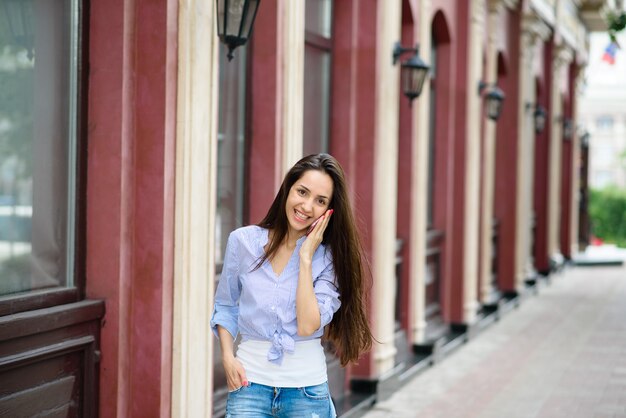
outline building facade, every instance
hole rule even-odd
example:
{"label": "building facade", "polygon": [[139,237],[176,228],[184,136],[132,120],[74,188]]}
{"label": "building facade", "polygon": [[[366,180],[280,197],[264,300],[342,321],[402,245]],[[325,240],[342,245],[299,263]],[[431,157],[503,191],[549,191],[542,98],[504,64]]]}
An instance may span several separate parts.
{"label": "building facade", "polygon": [[[338,158],[346,172],[372,274],[367,306],[376,344],[357,364],[342,369],[329,346],[327,360],[332,395],[341,413],[386,397],[422,360],[437,361],[450,346],[472,337],[488,316],[519,300],[540,274],[548,275],[576,252],[578,243],[581,138],[577,130],[577,99],[587,56],[588,32],[604,29],[606,13],[620,5],[611,0],[282,0],[261,2],[248,46],[237,48],[232,62],[218,41],[215,2],[194,0],[89,2],[76,0],[8,1],[2,2],[0,80],[5,95],[0,115],[0,238],[0,380],[0,408],[27,414],[51,410],[67,411],[64,416],[177,417],[222,416],[227,393],[218,348],[208,325],[228,232],[240,226],[261,221],[289,167],[303,155],[326,151]],[[400,89],[400,65],[392,59],[395,42],[419,48],[419,55],[431,66],[421,95],[410,104]],[[490,117],[486,98],[497,87],[506,94],[500,117]]]}
{"label": "building facade", "polygon": [[[590,171],[589,176],[590,186],[594,188],[603,188],[611,185],[626,189],[626,61],[622,50],[617,50],[614,63],[604,54],[610,39],[606,34],[598,33],[590,36],[590,56],[587,81],[579,109],[579,116],[581,127],[589,133],[590,161]],[[626,41],[626,36],[622,34],[618,38],[618,43],[623,46]]]}

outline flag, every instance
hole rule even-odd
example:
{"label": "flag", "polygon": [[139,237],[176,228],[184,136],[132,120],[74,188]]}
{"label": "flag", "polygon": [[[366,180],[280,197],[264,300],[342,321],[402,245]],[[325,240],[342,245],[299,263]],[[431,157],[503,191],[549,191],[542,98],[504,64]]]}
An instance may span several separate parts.
{"label": "flag", "polygon": [[602,61],[605,61],[611,65],[615,64],[615,58],[618,47],[618,44],[615,42],[611,42],[605,49],[602,57]]}

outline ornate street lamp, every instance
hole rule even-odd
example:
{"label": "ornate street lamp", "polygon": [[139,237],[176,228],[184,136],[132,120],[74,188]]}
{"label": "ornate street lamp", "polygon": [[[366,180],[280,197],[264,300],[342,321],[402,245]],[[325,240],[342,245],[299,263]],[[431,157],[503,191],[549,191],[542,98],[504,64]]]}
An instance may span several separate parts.
{"label": "ornate street lamp", "polygon": [[[495,122],[499,119],[502,109],[503,102],[505,98],[505,93],[495,84],[490,87],[488,91],[485,95],[486,104],[487,108],[487,117]],[[479,84],[479,94],[482,94],[483,90],[489,86],[481,81]]]}
{"label": "ornate street lamp", "polygon": [[34,38],[32,24],[32,1],[28,0],[3,0],[4,8],[9,28],[10,33],[15,45],[26,49],[28,58],[32,60],[34,56]]}
{"label": "ornate street lamp", "polygon": [[536,134],[541,134],[544,130],[547,118],[547,114],[546,109],[539,105],[537,105],[533,114],[535,129]]}
{"label": "ornate street lamp", "polygon": [[251,33],[258,8],[260,0],[216,0],[217,9],[218,35],[220,39],[228,48],[228,52],[227,56],[230,62],[234,56],[233,53],[234,49],[246,43]]}
{"label": "ornate street lamp", "polygon": [[407,52],[414,52],[413,56],[401,64],[401,83],[403,94],[409,99],[409,103],[411,106],[413,100],[418,97],[421,93],[426,76],[430,67],[423,61],[419,55],[419,44],[414,48],[408,48],[402,47],[398,41],[394,46],[393,55],[393,64],[395,65],[401,55]]}

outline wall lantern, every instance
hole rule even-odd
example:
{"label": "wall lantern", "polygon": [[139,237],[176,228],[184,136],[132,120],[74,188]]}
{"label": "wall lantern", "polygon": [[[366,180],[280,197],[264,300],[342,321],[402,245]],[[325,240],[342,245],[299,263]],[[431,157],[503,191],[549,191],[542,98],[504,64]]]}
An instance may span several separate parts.
{"label": "wall lantern", "polygon": [[572,137],[574,132],[574,125],[572,120],[566,117],[563,121],[563,137],[564,139],[569,141]]}
{"label": "wall lantern", "polygon": [[228,52],[227,56],[230,62],[233,58],[233,53],[234,49],[246,43],[250,35],[253,26],[260,0],[216,0],[217,8],[218,34],[219,38],[228,48]]}
{"label": "wall lantern", "polygon": [[590,136],[589,132],[585,131],[581,136],[581,146],[584,148],[588,148],[589,144]]}
{"label": "wall lantern", "polygon": [[539,105],[538,106],[537,105],[533,114],[535,129],[536,134],[541,134],[544,130],[547,118],[547,114],[546,109]]}
{"label": "wall lantern", "polygon": [[393,65],[395,65],[401,55],[407,52],[414,52],[413,56],[401,64],[401,82],[403,94],[409,99],[409,104],[421,94],[424,82],[430,66],[425,63],[419,56],[419,44],[414,48],[408,48],[402,47],[400,43],[396,42],[393,52]]}
{"label": "wall lantern", "polygon": [[496,121],[499,119],[502,109],[503,102],[505,98],[504,92],[495,84],[489,87],[488,84],[480,80],[478,90],[480,96],[484,90],[488,87],[490,88],[485,95],[487,110],[487,115],[490,120]]}
{"label": "wall lantern", "polygon": [[14,42],[18,46],[26,49],[28,58],[32,60],[34,56],[34,38],[32,24],[32,2],[19,0],[4,0],[3,2],[8,23],[9,31]]}

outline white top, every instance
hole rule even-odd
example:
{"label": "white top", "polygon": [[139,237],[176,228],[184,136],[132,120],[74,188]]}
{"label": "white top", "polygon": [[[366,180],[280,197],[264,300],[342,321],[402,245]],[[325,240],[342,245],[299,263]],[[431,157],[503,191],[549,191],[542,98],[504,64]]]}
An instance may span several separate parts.
{"label": "white top", "polygon": [[237,352],[237,357],[245,370],[248,381],[274,387],[304,387],[322,384],[327,381],[327,374],[325,354],[319,338],[310,340],[296,341],[293,353],[284,352],[282,363],[279,365],[268,360],[267,353],[272,343],[268,341],[254,340],[248,339],[240,343]]}

